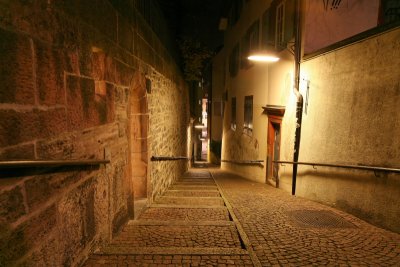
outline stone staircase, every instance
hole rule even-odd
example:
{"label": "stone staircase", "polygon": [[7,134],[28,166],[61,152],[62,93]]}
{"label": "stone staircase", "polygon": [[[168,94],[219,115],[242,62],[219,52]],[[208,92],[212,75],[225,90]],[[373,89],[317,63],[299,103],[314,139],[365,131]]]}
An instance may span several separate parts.
{"label": "stone staircase", "polygon": [[130,221],[109,245],[101,248],[91,255],[84,266],[210,266],[253,266],[252,260],[244,246],[234,222],[214,180],[207,170],[193,170],[187,173],[167,190],[165,194],[156,198],[154,204],[146,208],[137,220]]}

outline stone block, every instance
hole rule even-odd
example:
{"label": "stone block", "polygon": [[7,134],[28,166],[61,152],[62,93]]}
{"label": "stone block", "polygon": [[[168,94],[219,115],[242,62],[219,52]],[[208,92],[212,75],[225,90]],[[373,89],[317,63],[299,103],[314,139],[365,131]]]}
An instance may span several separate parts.
{"label": "stone block", "polygon": [[154,41],[153,36],[153,32],[152,30],[146,21],[142,16],[138,16],[137,19],[137,27],[136,29],[138,33],[148,45],[153,46]]}
{"label": "stone block", "polygon": [[127,222],[129,218],[127,209],[125,208],[127,207],[123,207],[115,214],[112,223],[112,233],[115,234],[119,232],[123,225]]}
{"label": "stone block", "polygon": [[34,148],[34,144],[24,144],[26,145],[21,145],[10,147],[0,150],[0,160],[8,160],[27,159],[34,159],[35,157]]}
{"label": "stone block", "polygon": [[14,222],[22,216],[26,214],[23,196],[22,192],[22,188],[20,186],[16,186],[9,190],[4,190],[0,191],[0,223],[10,223]]}
{"label": "stone block", "polygon": [[134,140],[147,138],[148,134],[149,116],[148,114],[140,114],[136,115],[131,115],[131,138]]}
{"label": "stone block", "polygon": [[118,16],[118,43],[122,48],[126,49],[129,53],[133,53],[133,30],[130,24],[128,19],[126,19],[122,16]]}
{"label": "stone block", "polygon": [[52,197],[66,190],[71,185],[77,182],[83,177],[84,173],[77,171],[71,172],[62,172],[51,174],[39,175],[27,180],[24,182],[28,207],[31,209],[35,208],[47,201]]}
{"label": "stone block", "polygon": [[116,64],[116,82],[119,86],[120,85],[127,87],[131,85],[132,79],[136,70],[133,69],[129,66],[121,62],[117,61]]}
{"label": "stone block", "polygon": [[97,0],[97,2],[94,8],[94,12],[96,13],[96,20],[94,24],[94,28],[95,26],[99,31],[103,33],[114,42],[117,42],[117,13],[116,11],[110,3],[106,0]]}
{"label": "stone block", "polygon": [[19,112],[12,110],[0,110],[0,146],[5,146],[14,145],[19,143],[41,138],[47,137],[64,132],[67,128],[66,116],[64,108],[54,108],[56,109],[40,110],[35,109],[29,112]]}
{"label": "stone block", "polygon": [[14,33],[1,29],[0,30],[0,89],[0,103],[34,104],[35,100],[34,94],[33,73],[33,63],[31,45],[29,39]]}
{"label": "stone block", "polygon": [[101,51],[97,51],[92,53],[92,76],[95,80],[99,80],[101,81],[105,80],[106,67],[105,62],[106,64],[106,57],[105,53]]}
{"label": "stone block", "polygon": [[83,234],[82,241],[85,245],[86,244],[93,240],[94,237],[96,233],[95,212],[95,195],[94,190],[92,187],[86,194],[84,198],[83,205],[84,214],[83,217]]}
{"label": "stone block", "polygon": [[55,228],[57,220],[56,219],[56,211],[55,206],[50,206],[38,215],[30,219],[13,229],[6,227],[6,229],[2,228],[0,248],[1,253],[0,258],[5,264],[5,266],[12,266],[15,261],[25,255],[32,249],[36,248],[37,245],[44,241],[51,231]]}
{"label": "stone block", "polygon": [[39,44],[35,44],[36,68],[36,75],[38,95],[39,103],[43,105],[48,105],[65,104],[64,77],[64,71],[72,72],[73,68],[67,54],[66,56],[62,50],[57,50]]}
{"label": "stone block", "polygon": [[72,76],[67,76],[67,111],[69,122],[69,129],[71,130],[82,129],[111,122],[114,120],[114,114],[115,110],[114,105],[114,92],[113,87],[110,83],[105,86],[107,91],[106,96],[95,96],[95,84],[94,80],[87,78]]}
{"label": "stone block", "polygon": [[73,135],[65,137],[61,137],[54,139],[39,140],[37,143],[37,154],[38,158],[43,159],[71,159],[75,150],[74,137]]}

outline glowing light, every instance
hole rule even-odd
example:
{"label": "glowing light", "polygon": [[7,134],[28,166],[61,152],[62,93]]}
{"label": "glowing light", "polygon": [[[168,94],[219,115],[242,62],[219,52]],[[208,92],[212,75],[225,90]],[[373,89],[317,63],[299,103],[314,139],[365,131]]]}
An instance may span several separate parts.
{"label": "glowing light", "polygon": [[267,54],[253,54],[255,55],[251,55],[247,58],[251,61],[262,62],[275,62],[279,61],[279,57],[273,55]]}
{"label": "glowing light", "polygon": [[201,129],[205,127],[203,124],[198,124],[194,126],[196,129]]}

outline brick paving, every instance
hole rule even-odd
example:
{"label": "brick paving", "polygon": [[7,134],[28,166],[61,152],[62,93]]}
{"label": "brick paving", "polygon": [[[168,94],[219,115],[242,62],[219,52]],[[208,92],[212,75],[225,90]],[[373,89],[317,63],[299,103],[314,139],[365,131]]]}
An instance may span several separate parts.
{"label": "brick paving", "polygon": [[255,183],[216,169],[210,169],[217,184],[206,169],[190,171],[151,206],[142,213],[138,220],[130,221],[108,246],[100,248],[86,260],[85,266],[400,266],[400,235],[373,226],[349,214],[302,198],[294,197],[283,191],[263,184]]}

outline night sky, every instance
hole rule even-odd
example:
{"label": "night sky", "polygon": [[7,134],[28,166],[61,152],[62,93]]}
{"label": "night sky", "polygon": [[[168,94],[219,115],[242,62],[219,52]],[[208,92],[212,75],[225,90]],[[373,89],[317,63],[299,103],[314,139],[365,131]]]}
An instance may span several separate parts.
{"label": "night sky", "polygon": [[174,34],[176,39],[182,36],[188,36],[197,39],[213,50],[215,50],[223,44],[223,32],[218,30],[219,21],[221,17],[226,17],[231,0],[156,0],[158,1],[169,24],[172,34]]}

